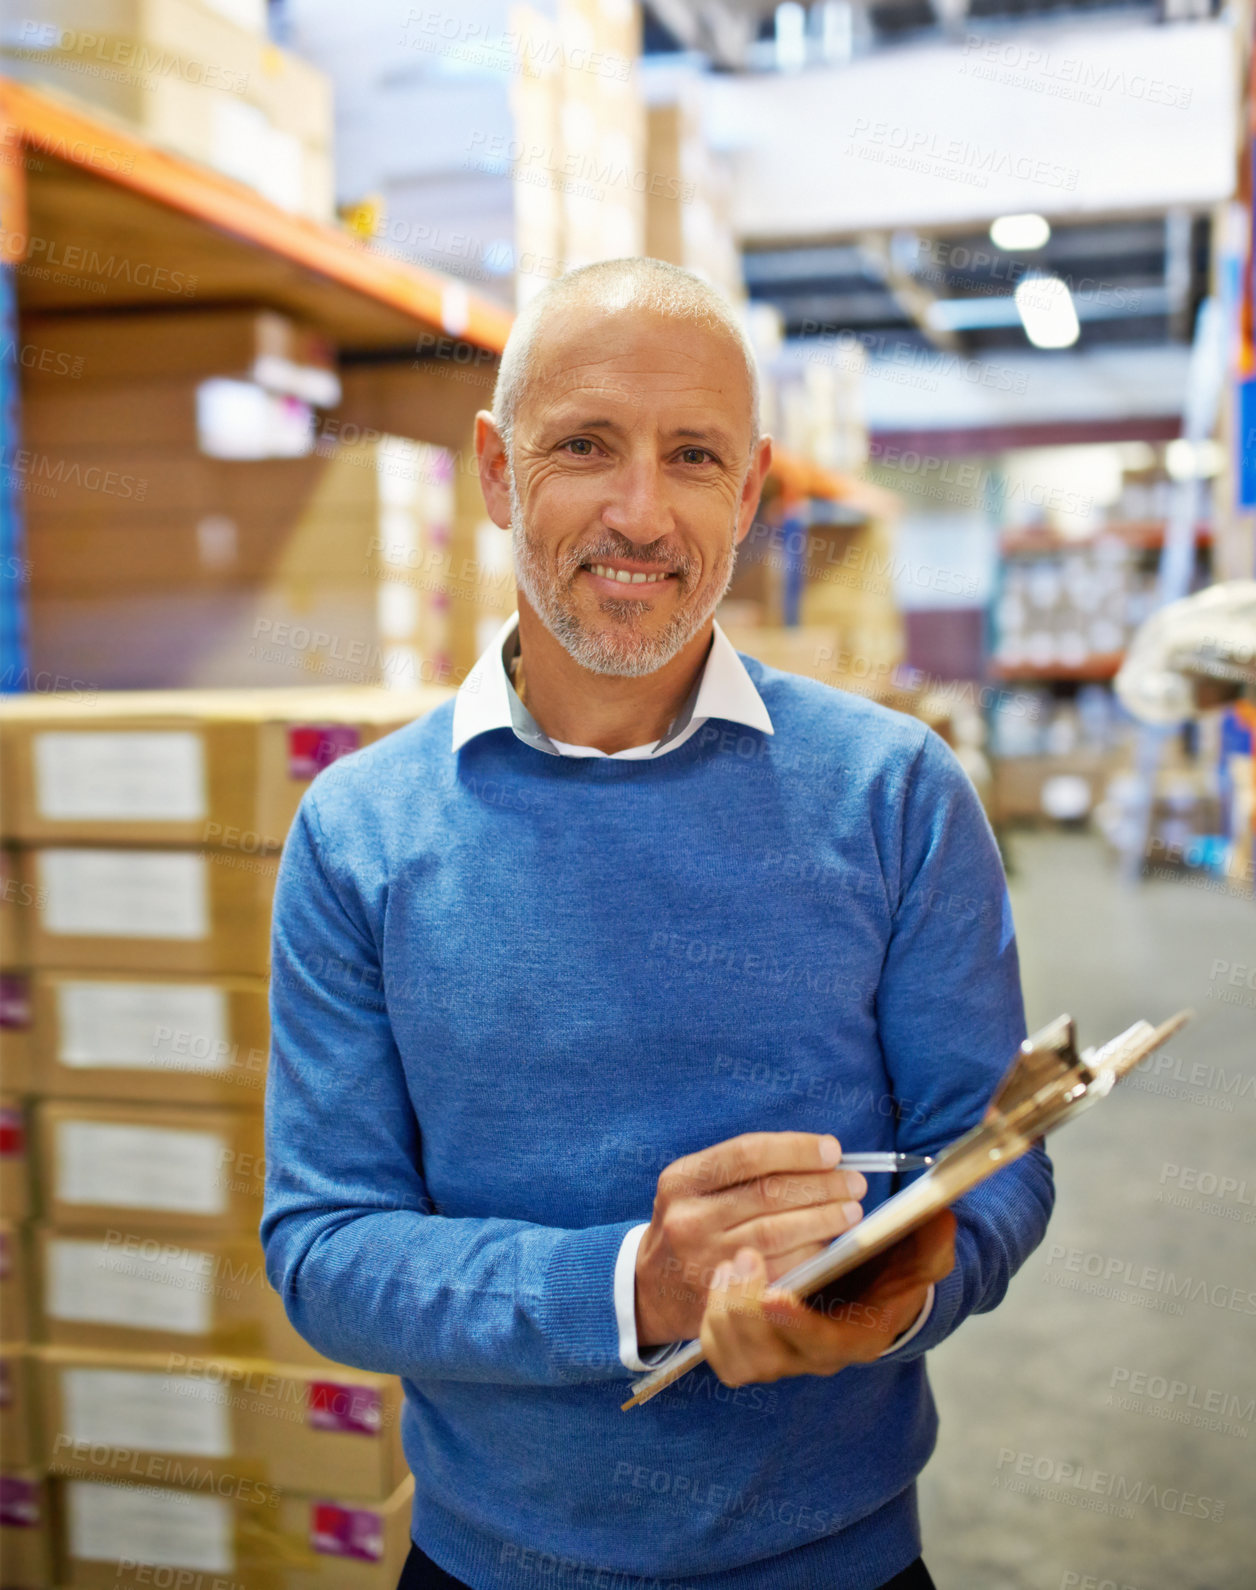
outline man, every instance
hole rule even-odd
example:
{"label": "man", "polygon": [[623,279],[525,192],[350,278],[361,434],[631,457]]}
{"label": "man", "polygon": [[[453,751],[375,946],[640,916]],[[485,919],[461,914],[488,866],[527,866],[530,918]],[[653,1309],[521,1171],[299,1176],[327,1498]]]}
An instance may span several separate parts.
{"label": "man", "polygon": [[[815,1309],[770,1291],[773,1280],[833,1239],[894,1188],[841,1169],[840,1149],[933,1152],[973,1125],[1024,1032],[1013,931],[997,852],[973,792],[943,743],[914,720],[737,655],[712,621],[771,459],[758,425],[754,356],[723,301],[683,270],[643,259],[588,266],[553,283],[517,319],[476,444],[488,513],[514,534],[519,606],[451,703],[322,774],[305,799],[285,849],[275,909],[265,1240],[269,1271],[299,1331],[330,1358],[404,1377],[406,1450],[417,1483],[405,1587],[470,1586],[474,1590],[866,1590],[926,1588],[913,1489],[937,1429],[922,1357],[972,1312],[992,1308],[1043,1233],[1052,1200],[1049,1162],[1038,1148],[898,1249],[854,1298]],[[633,1374],[700,1333],[710,1362],[646,1405],[621,1412]]]}

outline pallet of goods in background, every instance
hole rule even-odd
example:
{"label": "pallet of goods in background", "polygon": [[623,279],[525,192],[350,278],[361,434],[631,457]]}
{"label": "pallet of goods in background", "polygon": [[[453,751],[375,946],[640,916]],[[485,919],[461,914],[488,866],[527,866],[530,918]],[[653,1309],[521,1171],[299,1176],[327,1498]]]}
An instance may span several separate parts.
{"label": "pallet of goods in background", "polygon": [[511,32],[522,44],[518,74],[511,84],[511,106],[516,146],[514,206],[517,304],[519,308],[562,271],[599,260],[639,255],[644,253],[647,165],[645,109],[638,76],[642,13],[632,0],[611,6],[596,0],[558,0],[553,19],[524,4],[511,9]]}
{"label": "pallet of goods in background", "polygon": [[[935,681],[917,678],[904,664],[904,631],[892,586],[894,500],[879,491],[865,500],[863,509],[844,518],[835,514],[833,500],[812,502],[805,517],[782,517],[769,504],[743,543],[733,581],[716,617],[735,648],[783,671],[800,674],[914,716],[938,733],[959,755],[985,802],[989,796],[984,758],[970,754],[984,739],[978,717]],[[860,495],[864,485],[850,481],[851,496]]]}
{"label": "pallet of goods in background", "polygon": [[[1005,820],[1081,819],[1100,806],[1112,781],[1123,777],[1130,764],[1133,728],[1109,687],[1133,635],[1156,605],[1157,564],[1165,530],[1161,521],[1120,521],[1081,537],[1040,527],[1005,533],[1000,544],[1000,578],[993,610],[992,674],[1004,684],[991,726],[996,807]],[[1168,802],[1181,806],[1191,782],[1190,805],[1202,801],[1201,768],[1191,769],[1180,757],[1163,771]],[[1198,579],[1206,584],[1207,535],[1202,530],[1197,539]],[[1205,825],[1210,819],[1201,804],[1197,818]]]}
{"label": "pallet of goods in background", "polygon": [[904,656],[904,630],[893,587],[894,529],[898,500],[890,493],[851,476],[811,465],[789,453],[775,459],[756,518],[739,549],[733,581],[720,609],[720,621],[738,648],[774,666],[815,677],[838,687],[872,695],[895,688],[894,673]]}
{"label": "pallet of goods in background", "polygon": [[645,242],[643,253],[694,271],[719,289],[732,304],[740,303],[745,297],[740,251],[733,221],[733,185],[731,169],[709,145],[704,137],[698,105],[691,90],[681,90],[674,100],[647,107],[647,147],[645,191]]}
{"label": "pallet of goods in background", "polygon": [[47,370],[24,371],[23,414],[32,669],[93,689],[198,686],[380,684],[405,689],[452,678],[474,660],[475,621],[510,607],[510,567],[488,570],[460,507],[475,481],[464,481],[472,458],[343,420],[336,411],[342,390],[331,349],[313,330],[273,311],[245,308],[25,317],[25,334],[48,352]]}
{"label": "pallet of goods in background", "polygon": [[248,185],[285,210],[323,223],[335,220],[332,86],[325,74],[268,40],[265,0],[26,0],[0,41],[0,72],[88,108],[92,114],[142,136],[145,140]]}
{"label": "pallet of goods in background", "polygon": [[399,1382],[328,1362],[298,1338],[265,1277],[257,1234],[263,1188],[262,1115],[268,1035],[266,997],[269,916],[279,849],[302,793],[323,767],[433,708],[448,691],[304,690],[12,697],[0,703],[0,752],[4,767],[3,1020],[2,1240],[4,1585],[17,1590],[151,1586],[156,1572],[202,1574],[275,1590],[392,1589],[408,1546],[409,1482],[399,1442]]}

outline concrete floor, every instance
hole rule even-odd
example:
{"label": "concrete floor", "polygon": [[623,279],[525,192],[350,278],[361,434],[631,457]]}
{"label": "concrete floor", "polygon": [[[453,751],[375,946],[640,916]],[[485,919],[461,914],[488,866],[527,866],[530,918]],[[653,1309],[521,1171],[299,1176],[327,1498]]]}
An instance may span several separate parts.
{"label": "concrete floor", "polygon": [[[1123,887],[1098,842],[1080,834],[1012,834],[1008,852],[1030,1030],[1064,1010],[1075,1016],[1082,1045],[1104,1040],[1142,1016],[1155,1021],[1186,1005],[1199,1013],[1183,1034],[1095,1112],[1049,1140],[1058,1182],[1056,1209],[1044,1243],[1025,1265],[996,1313],[971,1319],[929,1359],[942,1425],[939,1447],[920,1484],[926,1559],[940,1590],[1251,1590],[1256,1578],[1256,904],[1179,880]],[[1229,982],[1234,965],[1244,967],[1254,986]]]}

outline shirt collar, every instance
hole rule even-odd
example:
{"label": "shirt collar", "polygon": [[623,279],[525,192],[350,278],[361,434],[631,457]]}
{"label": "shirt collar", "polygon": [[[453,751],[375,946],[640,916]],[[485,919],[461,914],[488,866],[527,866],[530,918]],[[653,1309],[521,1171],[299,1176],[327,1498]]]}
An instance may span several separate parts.
{"label": "shirt collar", "polygon": [[[522,741],[550,754],[560,754],[519,698],[508,678],[507,662],[517,648],[517,612],[501,626],[460,687],[455,698],[451,748],[454,753],[478,734],[509,727]],[[694,689],[656,750],[657,755],[690,728],[713,716],[772,734],[774,730],[765,705],[736,651],[718,624],[714,622],[712,644]]]}

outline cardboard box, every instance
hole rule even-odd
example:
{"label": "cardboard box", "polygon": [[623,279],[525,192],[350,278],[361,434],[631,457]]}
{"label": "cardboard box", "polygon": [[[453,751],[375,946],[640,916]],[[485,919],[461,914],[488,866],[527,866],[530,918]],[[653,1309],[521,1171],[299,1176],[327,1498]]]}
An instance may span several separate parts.
{"label": "cardboard box", "polygon": [[0,1340],[27,1340],[32,1333],[29,1314],[30,1294],[28,1279],[27,1226],[4,1218],[0,1223]]}
{"label": "cardboard box", "polygon": [[[102,119],[111,118],[150,141],[249,184],[283,207],[321,221],[333,220],[333,211],[312,207],[313,195],[305,191],[299,164],[308,153],[326,161],[333,131],[330,82],[318,70],[187,0],[131,0],[130,4],[35,0],[35,9],[53,13],[54,35],[41,38],[30,8],[0,43],[0,62],[7,75],[91,107]],[[75,11],[86,17],[80,29],[67,21]]]}
{"label": "cardboard box", "polygon": [[[336,438],[360,434],[329,415],[321,423],[308,453],[297,457],[234,458],[209,456],[190,441],[167,446],[105,441],[89,445],[78,439],[15,450],[10,467],[29,494],[28,517],[33,529],[85,527],[103,532],[199,519],[210,514],[273,525],[281,543],[297,533],[304,522],[343,521],[356,528],[378,527],[385,539],[406,547],[422,527],[443,532],[438,545],[446,544],[452,509],[453,464],[448,452],[393,436],[351,445]],[[78,404],[88,407],[87,389]]]}
{"label": "cardboard box", "polygon": [[8,1590],[43,1590],[53,1583],[52,1534],[47,1487],[41,1474],[30,1469],[14,1472],[7,1466],[0,1474],[0,1583]]}
{"label": "cardboard box", "polygon": [[330,1362],[302,1339],[288,1322],[282,1301],[267,1280],[257,1236],[213,1237],[147,1227],[133,1218],[110,1230],[38,1227],[32,1231],[37,1281],[38,1339],[57,1345],[145,1351],[177,1350],[191,1354],[222,1354],[328,1367]]}
{"label": "cardboard box", "polygon": [[[63,455],[79,448],[130,448],[137,436],[156,449],[198,451],[201,433],[198,423],[198,388],[207,375],[137,378],[113,383],[67,379],[37,387],[22,402],[22,446],[36,453]],[[29,518],[41,528],[49,516],[38,508]]]}
{"label": "cardboard box", "polygon": [[[30,911],[33,901],[24,888],[17,855],[8,845],[0,848],[0,967],[19,968],[27,965]],[[0,803],[0,822],[11,823],[14,809],[14,792],[9,761],[0,753],[0,774],[3,778],[3,799]]]}
{"label": "cardboard box", "polygon": [[407,1474],[400,1441],[401,1383],[397,1378],[335,1366],[299,1366],[266,1360],[190,1355],[180,1351],[128,1353],[46,1346],[33,1349],[39,1386],[43,1459],[50,1473],[63,1477],[109,1477],[120,1483],[182,1483],[176,1465],[194,1464],[201,1475],[307,1492],[314,1483],[324,1495],[372,1501],[390,1497]]}
{"label": "cardboard box", "polygon": [[252,76],[246,90],[247,97],[262,108],[273,126],[291,134],[307,144],[326,149],[332,145],[334,126],[333,86],[330,76],[297,55],[267,42],[260,52],[259,68]]}
{"label": "cardboard box", "polygon": [[285,1581],[285,1590],[363,1590],[394,1590],[410,1551],[413,1478],[409,1474],[387,1500],[364,1506],[359,1503],[285,1494],[279,1508],[280,1533],[286,1541],[304,1543],[308,1553],[292,1564]]}
{"label": "cardboard box", "polygon": [[21,1095],[30,1091],[32,1080],[32,1024],[33,1014],[29,976],[26,972],[0,971],[0,1091]]}
{"label": "cardboard box", "polygon": [[[112,401],[145,402],[143,394],[119,391],[124,383],[142,383],[149,394],[151,383],[222,376],[256,379],[266,360],[276,360],[334,370],[335,354],[322,333],[274,310],[250,308],[176,309],[83,315],[31,315],[23,321],[24,338],[42,351],[40,359],[22,370],[28,400],[34,405],[35,425],[56,423],[52,410],[59,402],[86,403],[90,392],[104,387]],[[126,442],[133,451],[139,436],[147,448],[159,445],[162,438],[142,430],[119,435],[112,428],[99,438],[105,443]],[[91,436],[70,430],[65,442],[78,448],[91,441]],[[140,417],[148,416],[151,400]]]}
{"label": "cardboard box", "polygon": [[[34,46],[44,42],[46,53],[72,71],[76,62],[81,69],[73,75],[89,78],[134,78],[137,82],[160,69],[163,54],[168,71],[173,61],[192,60],[202,65],[202,76],[214,81],[214,72],[232,70],[244,76],[255,66],[260,41],[256,33],[239,26],[213,4],[200,4],[195,0],[25,0],[22,22],[7,30],[6,46],[22,54],[35,53]],[[46,34],[56,25],[56,49],[47,47]],[[142,55],[141,46],[148,46],[149,56]]]}
{"label": "cardboard box", "polygon": [[36,1106],[40,1151],[40,1207],[43,1218],[55,1226],[128,1231],[136,1226],[204,1235],[255,1235],[261,1212],[264,1171],[262,1125],[256,1114],[221,1109],[45,1101]]}
{"label": "cardboard box", "polygon": [[34,966],[69,969],[136,970],[198,974],[233,973],[264,974],[268,966],[270,912],[278,861],[274,853],[259,854],[241,850],[44,846],[25,852],[22,865],[39,899],[30,949]]}
{"label": "cardboard box", "polygon": [[[103,691],[180,687],[217,689],[349,686],[413,693],[428,685],[454,685],[463,677],[437,646],[428,650],[421,575],[412,582],[380,582],[378,586],[306,582],[201,590],[189,587],[96,597],[35,597],[30,607],[32,668],[49,672],[56,668],[67,683]],[[402,598],[405,636],[395,638],[396,597]]]}
{"label": "cardboard box", "polygon": [[[112,692],[87,703],[71,694],[0,699],[0,748],[10,772],[12,795],[6,807],[7,831],[24,841],[91,841],[216,847],[224,855],[213,871],[230,872],[230,860],[264,859],[279,850],[301,798],[317,773],[339,758],[425,715],[453,694],[450,686],[389,690],[367,687],[202,691]],[[14,902],[25,892],[35,903],[39,867],[13,879]],[[273,622],[267,636],[302,653],[298,636],[276,637]],[[306,630],[306,651],[318,638]]]}
{"label": "cardboard box", "polygon": [[26,1468],[35,1462],[35,1433],[33,1417],[33,1390],[31,1382],[31,1366],[28,1360],[29,1346],[23,1341],[11,1341],[0,1344],[0,1449],[3,1453],[5,1468]]}
{"label": "cardboard box", "polygon": [[0,1216],[9,1220],[22,1220],[30,1214],[32,1200],[27,1113],[21,1100],[13,1095],[0,1095]]}
{"label": "cardboard box", "polygon": [[37,1092],[44,1097],[192,1104],[218,1104],[232,1109],[263,1108],[269,1035],[266,982],[260,977],[183,978],[99,973],[40,972],[32,980],[34,1018],[31,1038]]}
{"label": "cardboard box", "polygon": [[277,1494],[223,1498],[208,1490],[171,1491],[82,1480],[53,1481],[61,1522],[58,1583],[66,1590],[153,1590],[154,1585],[192,1590],[233,1590],[246,1584],[249,1590],[394,1590],[409,1552],[413,1481],[408,1475],[387,1499],[370,1503],[315,1495]]}
{"label": "cardboard box", "polygon": [[[98,599],[144,593],[178,597],[181,593],[299,582],[371,588],[395,575],[385,560],[378,526],[349,516],[326,518],[294,515],[290,521],[267,517],[183,513],[166,516],[135,516],[135,522],[98,528],[75,521],[32,525],[28,535],[29,588],[33,601],[59,597]],[[377,611],[369,600],[364,610],[375,632]],[[429,576],[428,584],[438,583],[439,573]],[[403,565],[395,573],[405,578]]]}
{"label": "cardboard box", "polygon": [[1123,752],[1080,750],[1067,755],[1004,757],[995,758],[992,765],[993,777],[992,805],[996,821],[1050,821],[1042,803],[1044,787],[1052,778],[1067,776],[1081,779],[1089,789],[1092,809],[1101,799],[1109,779],[1124,767],[1128,757]]}
{"label": "cardboard box", "polygon": [[[455,456],[457,474],[470,476],[478,485],[478,469],[473,446],[475,413],[491,406],[498,365],[498,356],[485,349],[468,349],[462,360],[453,357],[455,344],[448,342],[450,357],[442,357],[442,341],[433,334],[431,343],[420,350],[438,355],[401,365],[348,365],[342,373],[342,403],[335,417],[324,423],[326,433],[351,438],[362,433],[403,437],[444,447]],[[484,513],[483,497],[479,498],[479,512]]]}
{"label": "cardboard box", "polygon": [[361,480],[341,470],[328,470],[329,459],[315,452],[299,458],[219,459],[188,449],[155,447],[134,443],[126,447],[110,444],[15,450],[10,468],[30,494],[31,520],[37,523],[47,515],[77,517],[102,528],[128,522],[139,508],[151,514],[219,513],[235,517],[249,512],[282,515],[295,503],[316,500],[323,513],[351,513],[361,500]]}
{"label": "cardboard box", "polygon": [[392,440],[389,450],[342,447],[309,496],[295,495],[282,505],[228,512],[211,502],[165,511],[134,502],[91,518],[48,510],[29,515],[27,550],[31,596],[36,600],[61,594],[97,596],[187,587],[209,588],[250,584],[367,586],[394,579],[431,598],[479,575],[474,547],[463,547],[451,532],[453,494],[447,481],[392,479],[383,474],[386,463],[417,472],[425,466],[404,456],[427,453],[448,469],[448,454]]}
{"label": "cardboard box", "polygon": [[824,626],[802,626],[788,627],[765,625],[741,630],[733,627],[724,631],[736,650],[760,660],[768,666],[787,672],[822,679],[833,674],[835,657],[838,649],[836,631]]}

